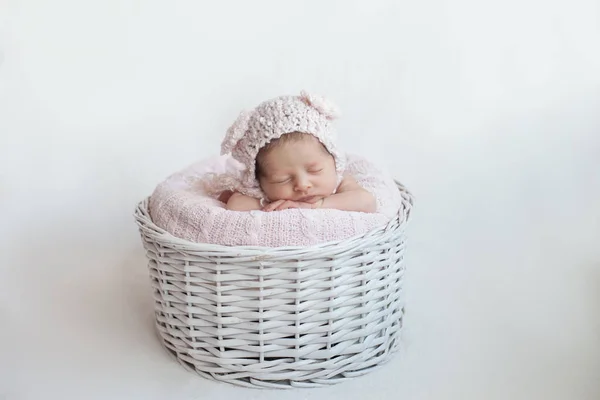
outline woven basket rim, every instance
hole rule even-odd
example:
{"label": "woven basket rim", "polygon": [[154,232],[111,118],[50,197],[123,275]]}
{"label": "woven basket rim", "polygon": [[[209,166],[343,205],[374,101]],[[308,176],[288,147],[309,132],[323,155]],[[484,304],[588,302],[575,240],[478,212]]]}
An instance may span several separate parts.
{"label": "woven basket rim", "polygon": [[370,236],[378,235],[398,227],[405,226],[410,219],[413,203],[413,195],[399,181],[394,180],[402,196],[401,205],[395,217],[387,223],[371,230],[345,239],[332,241],[306,246],[292,246],[270,247],[252,245],[238,246],[231,246],[215,244],[194,242],[177,237],[156,225],[150,217],[148,207],[150,195],[138,203],[134,213],[134,217],[139,228],[157,242],[179,250],[222,253],[230,253],[234,252],[240,255],[250,255],[272,253],[296,253],[311,250],[332,248],[340,245],[345,246]]}

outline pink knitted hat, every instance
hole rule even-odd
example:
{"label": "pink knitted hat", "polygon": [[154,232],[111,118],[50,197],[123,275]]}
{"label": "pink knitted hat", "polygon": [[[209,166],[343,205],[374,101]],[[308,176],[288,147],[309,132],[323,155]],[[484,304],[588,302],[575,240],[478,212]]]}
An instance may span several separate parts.
{"label": "pink knitted hat", "polygon": [[[256,178],[255,168],[256,157],[262,147],[285,134],[293,132],[299,132],[313,135],[322,143],[334,158],[337,172],[340,181],[344,171],[346,162],[344,155],[335,147],[335,132],[331,123],[339,114],[337,107],[322,97],[308,94],[302,90],[300,96],[282,96],[263,102],[251,111],[243,111],[229,129],[221,145],[221,155],[232,153],[232,157],[244,165],[245,169],[242,175],[241,186],[234,189],[257,198],[265,197]],[[228,186],[232,186],[230,181]]]}

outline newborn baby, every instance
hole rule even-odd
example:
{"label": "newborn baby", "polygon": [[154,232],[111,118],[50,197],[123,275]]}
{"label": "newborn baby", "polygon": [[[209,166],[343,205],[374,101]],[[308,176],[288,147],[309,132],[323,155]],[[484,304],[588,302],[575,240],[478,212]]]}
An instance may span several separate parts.
{"label": "newborn baby", "polygon": [[344,174],[345,157],[338,152],[334,142],[331,122],[336,116],[335,107],[322,98],[309,95],[303,92],[300,96],[282,96],[262,103],[255,110],[241,114],[229,130],[222,144],[222,154],[230,154],[246,166],[241,179],[228,175],[210,176],[205,185],[205,190],[226,204],[227,209],[237,211],[263,210],[268,212],[296,208],[326,208],[371,213],[376,211],[376,200],[372,194],[358,185],[352,177]]}

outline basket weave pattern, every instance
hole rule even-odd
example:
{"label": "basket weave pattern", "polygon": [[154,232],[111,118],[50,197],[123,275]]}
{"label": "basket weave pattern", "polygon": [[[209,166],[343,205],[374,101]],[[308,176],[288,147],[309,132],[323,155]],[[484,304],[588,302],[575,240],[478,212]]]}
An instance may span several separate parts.
{"label": "basket weave pattern", "polygon": [[148,265],[155,303],[156,325],[163,342],[181,364],[204,377],[249,387],[311,387],[334,383],[365,373],[389,360],[399,344],[403,315],[403,289],[405,235],[404,231],[412,205],[412,197],[402,185],[398,184],[403,200],[403,206],[396,217],[386,226],[355,238],[309,247],[266,248],[256,247],[231,247],[189,242],[175,237],[153,224],[148,213],[148,199],[138,205],[135,214],[148,259]]}

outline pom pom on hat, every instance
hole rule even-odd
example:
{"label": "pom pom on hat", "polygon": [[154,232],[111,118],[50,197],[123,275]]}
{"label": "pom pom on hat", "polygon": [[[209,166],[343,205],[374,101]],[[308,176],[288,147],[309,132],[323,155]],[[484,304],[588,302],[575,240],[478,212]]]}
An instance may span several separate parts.
{"label": "pom pom on hat", "polygon": [[300,99],[308,105],[313,107],[329,120],[333,120],[339,118],[340,114],[340,110],[334,103],[327,99],[321,96],[308,94],[306,91],[301,91]]}

